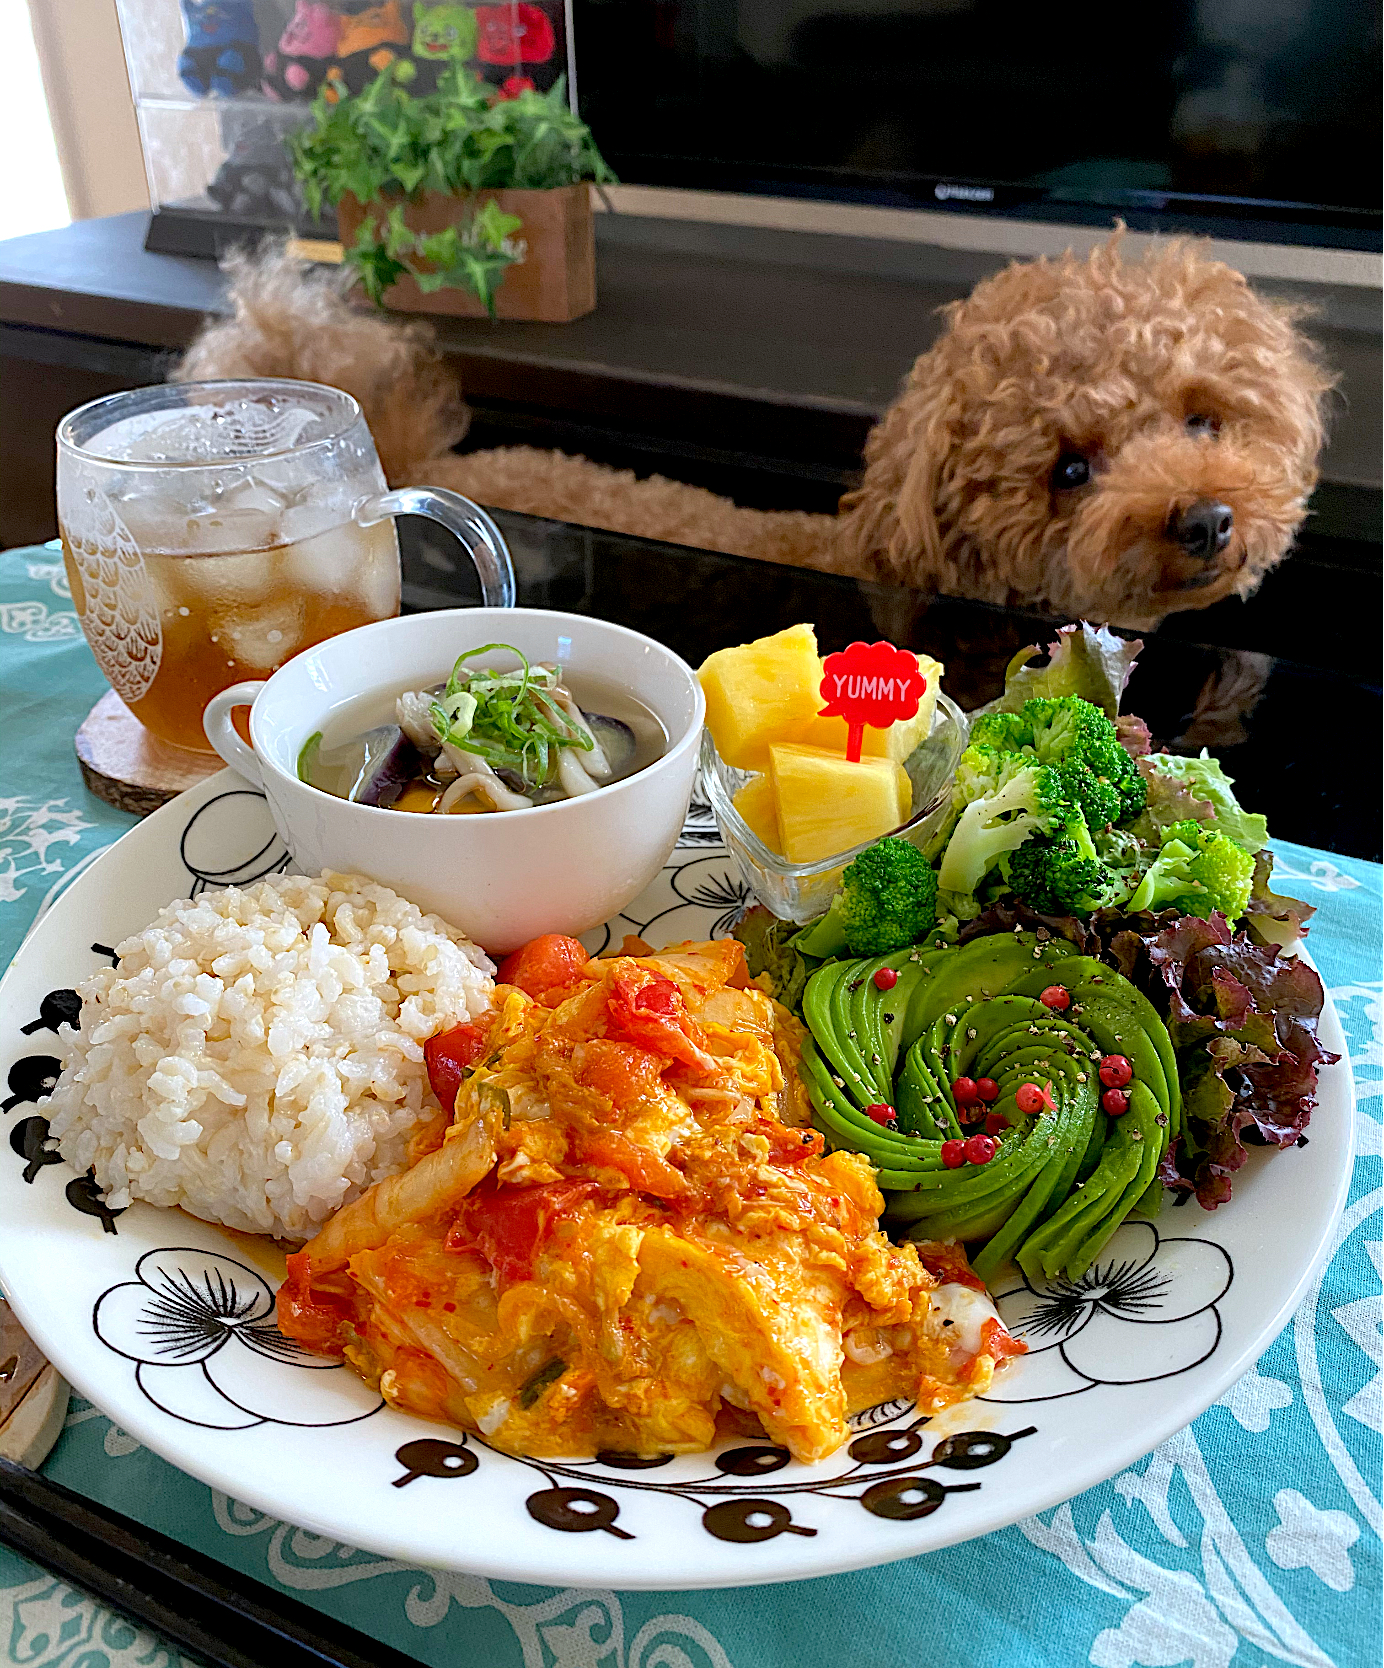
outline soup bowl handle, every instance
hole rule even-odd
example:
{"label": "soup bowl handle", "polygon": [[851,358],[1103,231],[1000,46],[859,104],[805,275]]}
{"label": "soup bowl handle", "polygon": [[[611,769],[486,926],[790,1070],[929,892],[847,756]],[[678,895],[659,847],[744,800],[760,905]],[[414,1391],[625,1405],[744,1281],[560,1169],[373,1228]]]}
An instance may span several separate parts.
{"label": "soup bowl handle", "polygon": [[235,729],[232,714],[236,708],[250,706],[265,685],[264,680],[238,682],[214,696],[205,709],[203,716],[203,727],[210,743],[225,763],[257,787],[263,787],[262,773],[254,752]]}
{"label": "soup bowl handle", "polygon": [[508,609],[515,605],[516,586],[512,560],[506,542],[492,518],[482,508],[460,494],[444,489],[412,487],[388,492],[357,503],[353,513],[355,521],[367,528],[389,517],[406,514],[419,515],[435,521],[456,537],[468,554],[480,580],[483,606]]}

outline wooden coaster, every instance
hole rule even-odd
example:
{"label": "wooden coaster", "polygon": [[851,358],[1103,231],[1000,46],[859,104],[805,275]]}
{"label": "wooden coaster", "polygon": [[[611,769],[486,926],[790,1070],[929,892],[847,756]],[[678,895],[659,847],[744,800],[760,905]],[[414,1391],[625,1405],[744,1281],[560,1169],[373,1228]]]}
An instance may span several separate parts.
{"label": "wooden coaster", "polygon": [[92,709],[76,734],[75,747],[85,785],[105,803],[140,816],[147,815],[184,791],[224,768],[222,760],[214,754],[201,755],[166,746],[144,728],[112,689],[107,691]]}
{"label": "wooden coaster", "polygon": [[0,1298],[0,1457],[35,1469],[48,1454],[62,1430],[69,1402],[69,1387],[23,1331],[6,1302]]}

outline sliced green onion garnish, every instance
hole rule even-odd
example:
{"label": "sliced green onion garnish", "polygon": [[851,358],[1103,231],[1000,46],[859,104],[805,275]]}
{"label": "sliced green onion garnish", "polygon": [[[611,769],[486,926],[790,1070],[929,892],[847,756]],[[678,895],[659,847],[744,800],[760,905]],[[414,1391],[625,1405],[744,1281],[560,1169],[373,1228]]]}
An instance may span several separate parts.
{"label": "sliced green onion garnish", "polygon": [[521,1409],[527,1410],[534,1406],[547,1389],[563,1376],[567,1364],[559,1358],[553,1358],[542,1366],[523,1383],[518,1392],[517,1399]]}
{"label": "sliced green onion garnish", "polygon": [[316,762],[323,738],[322,732],[316,732],[307,739],[300,751],[297,763],[297,774],[300,781],[312,785],[311,774]]}
{"label": "sliced green onion garnish", "polygon": [[[555,766],[554,751],[567,746],[590,752],[595,742],[586,727],[573,719],[549,692],[560,683],[560,673],[550,668],[531,666],[526,657],[510,644],[491,643],[458,656],[441,697],[431,705],[430,714],[434,729],[443,742],[475,755],[494,769],[515,773],[531,791],[545,784]],[[465,662],[493,652],[510,653],[522,662],[522,671],[498,672],[488,668],[465,669]]]}

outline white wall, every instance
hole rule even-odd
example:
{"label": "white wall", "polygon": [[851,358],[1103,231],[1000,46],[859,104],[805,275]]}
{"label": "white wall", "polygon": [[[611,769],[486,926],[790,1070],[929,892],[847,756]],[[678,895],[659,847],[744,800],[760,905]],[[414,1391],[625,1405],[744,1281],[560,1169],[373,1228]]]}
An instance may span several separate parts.
{"label": "white wall", "polygon": [[150,201],[114,0],[28,0],[53,130],[72,219],[83,219],[148,208]]}
{"label": "white wall", "polygon": [[0,101],[0,155],[12,160],[7,172],[0,217],[0,237],[18,236],[65,226],[71,218],[50,121],[26,0],[0,0],[0,40],[5,41],[8,57],[4,96]]}

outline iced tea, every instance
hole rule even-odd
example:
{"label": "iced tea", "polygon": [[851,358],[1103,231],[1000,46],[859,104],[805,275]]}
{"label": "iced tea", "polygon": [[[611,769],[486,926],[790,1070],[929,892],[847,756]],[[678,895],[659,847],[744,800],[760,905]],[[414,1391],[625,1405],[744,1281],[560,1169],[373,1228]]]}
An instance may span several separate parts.
{"label": "iced tea", "polygon": [[58,513],[66,566],[83,631],[112,686],[148,730],[167,744],[208,753],[202,711],[212,696],[238,681],[265,678],[293,655],[332,635],[398,613],[401,580],[396,536],[381,496],[387,484],[356,402],[338,391],[315,385],[263,381],[148,388],[98,401],[70,415],[59,428]]}
{"label": "iced tea", "polygon": [[[178,550],[176,532],[135,521],[130,531],[140,550],[150,605],[157,615],[157,663],[152,640],[139,658],[114,638],[98,656],[113,684],[142,723],[161,740],[186,749],[209,752],[201,715],[211,697],[235,682],[266,677],[294,654],[335,634],[396,614],[399,606],[399,560],[393,523],[387,520],[366,528],[349,521],[290,543],[271,543],[276,529],[266,526],[261,547],[207,550],[206,539],[215,537],[214,525],[203,524],[200,547]],[[111,559],[72,543],[63,527],[63,551],[74,602],[89,637],[102,629],[101,613],[111,614],[105,635],[120,621],[121,608],[101,598],[100,571]],[[127,641],[141,642],[137,616],[128,621]],[[124,679],[108,660],[130,660]]]}

